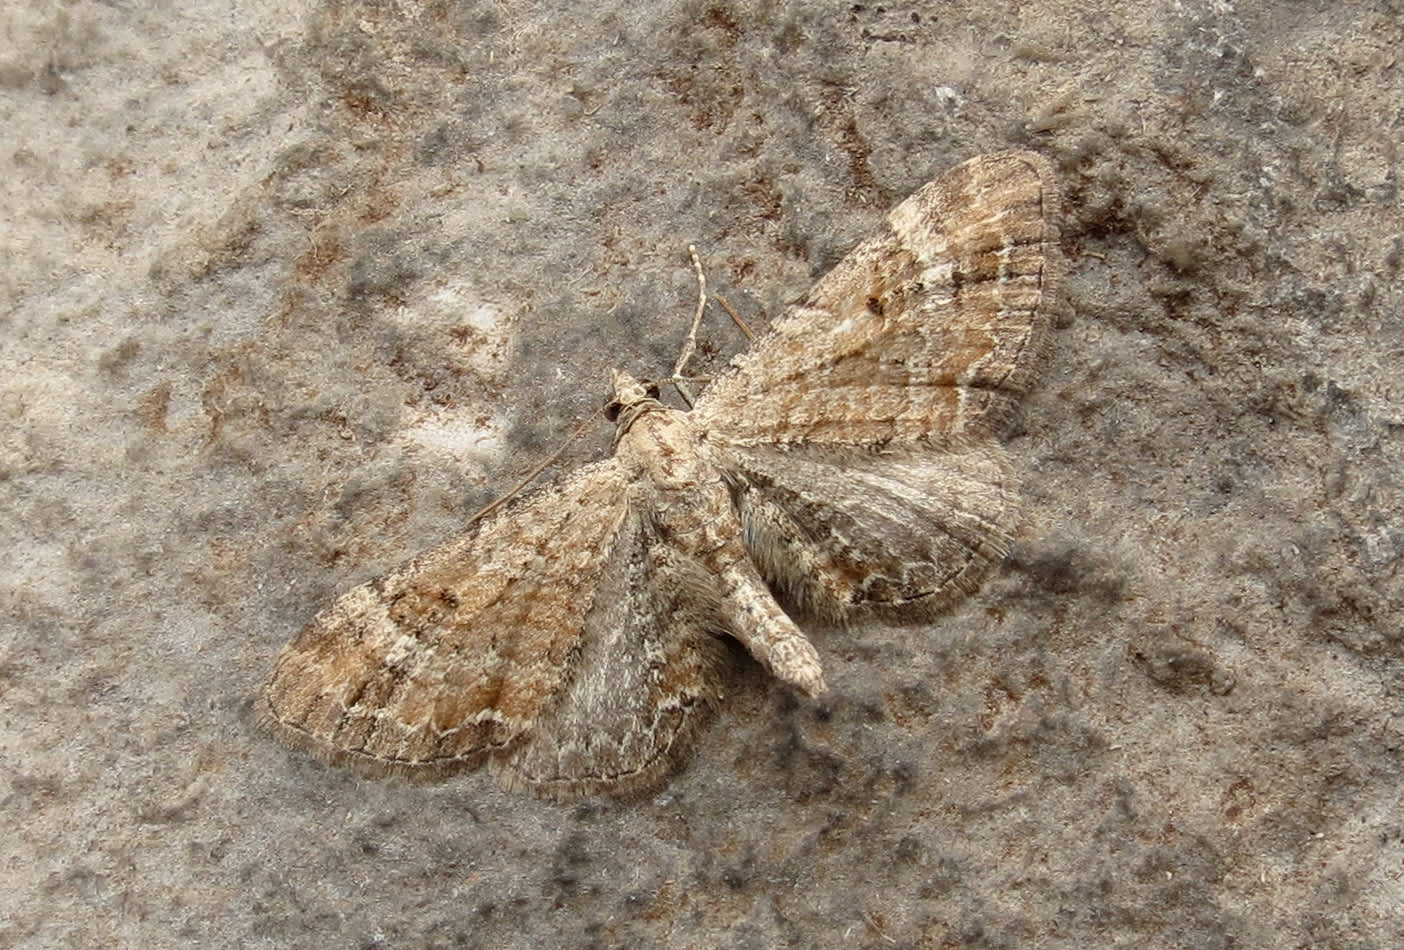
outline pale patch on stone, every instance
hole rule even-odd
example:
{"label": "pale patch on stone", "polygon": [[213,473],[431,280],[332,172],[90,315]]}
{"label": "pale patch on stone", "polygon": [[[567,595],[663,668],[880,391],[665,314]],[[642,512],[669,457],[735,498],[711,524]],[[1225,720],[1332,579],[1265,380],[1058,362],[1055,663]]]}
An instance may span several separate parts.
{"label": "pale patch on stone", "polygon": [[464,278],[452,278],[433,286],[394,310],[389,319],[397,325],[414,331],[448,336],[443,347],[446,357],[462,370],[486,381],[500,381],[507,371],[516,321],[515,316],[491,301],[484,300],[476,288]]}
{"label": "pale patch on stone", "polygon": [[506,426],[502,420],[494,418],[480,425],[465,424],[461,413],[446,409],[432,411],[397,433],[394,445],[404,450],[426,451],[445,456],[456,461],[464,461],[499,457],[504,449],[503,436]]}

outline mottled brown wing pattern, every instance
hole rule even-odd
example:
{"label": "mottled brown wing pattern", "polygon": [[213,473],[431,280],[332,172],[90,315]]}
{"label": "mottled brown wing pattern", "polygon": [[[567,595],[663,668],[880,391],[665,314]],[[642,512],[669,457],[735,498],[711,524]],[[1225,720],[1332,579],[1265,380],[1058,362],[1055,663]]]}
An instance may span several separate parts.
{"label": "mottled brown wing pattern", "polygon": [[881,232],[857,247],[816,284],[802,301],[782,314],[758,342],[734,360],[732,368],[712,382],[695,407],[700,423],[714,438],[744,444],[882,445],[894,442],[949,441],[994,430],[1034,378],[1046,340],[1061,267],[1053,210],[1058,198],[1048,162],[1036,153],[1010,152],[978,157],[928,184],[891,211]]}
{"label": "mottled brown wing pattern", "polygon": [[704,393],[693,414],[670,409],[628,374],[615,373],[615,458],[579,470],[557,486],[527,495],[384,578],[361,585],[315,618],[282,652],[261,696],[263,718],[296,743],[370,771],[433,776],[491,761],[509,784],[526,784],[547,797],[638,794],[656,786],[682,758],[697,723],[719,693],[728,634],[779,679],[812,696],[825,690],[821,656],[771,594],[806,612],[841,621],[873,611],[921,619],[968,593],[1008,548],[1015,518],[1015,494],[1001,448],[990,435],[1032,380],[1049,327],[1060,266],[1051,211],[1056,199],[1047,162],[1027,152],[976,158],[923,188],[888,215],[886,230],[851,253]]}
{"label": "mottled brown wing pattern", "polygon": [[939,451],[877,451],[827,447],[750,447],[733,451],[727,470],[748,551],[771,587],[804,613],[843,622],[872,610],[887,611],[889,618],[926,619],[973,591],[988,570],[1006,554],[1017,515],[1017,493],[1001,449],[992,444],[966,444]]}
{"label": "mottled brown wing pattern", "polygon": [[524,782],[541,795],[559,800],[604,792],[619,798],[649,792],[671,773],[688,750],[693,733],[718,698],[726,654],[713,583],[700,566],[655,535],[647,519],[631,517],[629,532],[616,546],[600,579],[595,606],[585,618],[581,639],[566,682],[525,741],[494,760],[509,786]]}
{"label": "mottled brown wing pattern", "polygon": [[611,594],[598,584],[628,516],[625,478],[612,459],[580,469],[557,487],[532,494],[384,577],[350,590],[314,619],[284,648],[262,693],[262,716],[290,739],[338,762],[359,765],[369,772],[441,772],[480,764],[488,754],[506,748],[531,731],[562,686],[597,598]]}

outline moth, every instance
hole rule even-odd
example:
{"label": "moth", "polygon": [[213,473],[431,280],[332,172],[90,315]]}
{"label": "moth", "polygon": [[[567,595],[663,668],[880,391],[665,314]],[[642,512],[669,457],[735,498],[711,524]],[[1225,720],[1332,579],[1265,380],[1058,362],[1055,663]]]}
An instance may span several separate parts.
{"label": "moth", "polygon": [[631,796],[654,790],[678,766],[703,715],[720,697],[730,637],[786,686],[811,697],[826,690],[821,656],[791,615],[832,623],[927,620],[970,592],[1007,551],[1016,519],[1016,488],[997,434],[1038,373],[1058,298],[1057,194],[1049,163],[1034,152],[1006,152],[975,157],[926,185],[890,212],[882,230],[852,251],[709,384],[691,412],[666,407],[655,388],[617,371],[613,377],[614,454],[509,504],[386,576],[352,589],[315,617],[282,651],[260,697],[262,718],[286,737],[338,763],[431,777],[490,763],[506,780],[557,800],[596,794]]}

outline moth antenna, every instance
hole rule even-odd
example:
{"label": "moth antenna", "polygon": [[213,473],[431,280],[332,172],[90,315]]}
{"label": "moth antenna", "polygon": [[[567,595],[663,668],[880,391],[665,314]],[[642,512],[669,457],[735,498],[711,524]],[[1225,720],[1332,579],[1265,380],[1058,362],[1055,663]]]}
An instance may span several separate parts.
{"label": "moth antenna", "polygon": [[596,420],[598,414],[591,414],[577,426],[557,450],[533,468],[506,492],[476,512],[468,519],[467,524],[471,525],[487,517],[517,496],[549,467],[561,458],[570,446],[579,439]]}

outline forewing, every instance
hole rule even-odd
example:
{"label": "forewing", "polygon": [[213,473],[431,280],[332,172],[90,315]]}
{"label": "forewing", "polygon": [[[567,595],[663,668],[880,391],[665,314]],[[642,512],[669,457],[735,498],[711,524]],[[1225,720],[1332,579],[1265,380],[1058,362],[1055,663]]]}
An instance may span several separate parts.
{"label": "forewing", "polygon": [[707,389],[695,409],[707,430],[737,443],[873,445],[920,440],[950,440],[994,428],[1032,381],[1048,333],[1061,267],[1054,216],[1058,198],[1047,161],[1035,153],[1011,152],[976,157],[926,185],[889,213],[883,230],[850,253]]}
{"label": "forewing", "polygon": [[529,738],[496,758],[509,784],[526,783],[542,796],[563,799],[603,792],[620,798],[645,793],[662,782],[687,753],[693,732],[720,693],[721,667],[724,659],[715,582],[701,566],[656,536],[646,516],[629,521],[630,536],[619,541],[598,584],[594,607],[587,617],[568,681],[541,716]]}
{"label": "forewing", "polygon": [[390,574],[349,591],[307,625],[282,652],[262,694],[263,717],[291,739],[337,761],[363,765],[370,772],[433,773],[477,765],[488,753],[508,747],[529,731],[565,681],[569,658],[575,653],[600,594],[600,583],[629,517],[624,478],[613,459],[582,468],[559,485],[525,497]]}
{"label": "forewing", "polygon": [[1000,447],[988,440],[937,451],[887,451],[766,447],[735,449],[727,473],[749,553],[773,589],[801,611],[839,621],[866,611],[888,612],[893,618],[926,618],[975,590],[985,572],[1006,554],[1017,519],[1017,493]]}

